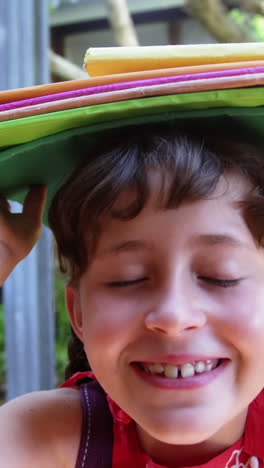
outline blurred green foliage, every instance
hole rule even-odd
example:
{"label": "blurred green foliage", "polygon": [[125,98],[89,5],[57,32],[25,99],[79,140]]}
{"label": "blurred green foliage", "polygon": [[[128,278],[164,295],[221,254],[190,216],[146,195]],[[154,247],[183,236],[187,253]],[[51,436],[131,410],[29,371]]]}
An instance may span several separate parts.
{"label": "blurred green foliage", "polygon": [[255,15],[251,22],[253,30],[254,30],[256,35],[257,35],[257,40],[260,41],[264,41],[264,16],[260,15]]}
{"label": "blurred green foliage", "polygon": [[55,275],[55,303],[56,325],[56,341],[55,345],[56,361],[56,369],[57,381],[58,385],[64,381],[64,376],[65,368],[67,364],[68,360],[67,353],[67,347],[68,339],[71,333],[70,330],[70,326],[68,316],[66,310],[64,296],[65,281],[58,272]]}
{"label": "blurred green foliage", "polygon": [[[70,333],[70,326],[65,306],[64,297],[64,280],[57,272],[55,275],[55,309],[56,329],[55,358],[56,366],[57,386],[64,381],[64,372],[68,361],[67,352],[67,344]],[[0,303],[0,399],[5,387],[5,356],[4,333],[4,316],[3,307]]]}
{"label": "blurred green foliage", "polygon": [[237,23],[242,25],[247,28],[249,32],[252,36],[252,40],[257,42],[261,42],[264,41],[264,16],[261,15],[248,13],[243,11],[239,9],[233,9],[230,13],[231,18]]}
{"label": "blurred green foliage", "polygon": [[51,13],[55,10],[60,7],[61,1],[59,0],[48,0],[48,4],[49,12]]}

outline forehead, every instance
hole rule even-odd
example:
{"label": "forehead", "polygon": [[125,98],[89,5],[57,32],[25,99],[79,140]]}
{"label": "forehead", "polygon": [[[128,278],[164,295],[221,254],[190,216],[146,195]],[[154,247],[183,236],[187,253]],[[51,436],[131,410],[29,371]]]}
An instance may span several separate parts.
{"label": "forehead", "polygon": [[[246,200],[253,188],[253,187],[249,180],[246,176],[235,171],[229,171],[221,175],[214,190],[207,189],[209,192],[205,199],[218,198],[222,198],[228,202]],[[149,195],[148,202],[162,207],[166,202],[168,194],[175,188],[176,192],[181,181],[176,178],[176,182],[173,174],[166,170],[149,169],[147,172],[147,184],[149,191]],[[134,201],[137,194],[137,188],[132,186],[121,193],[114,204],[114,209],[121,210]],[[190,201],[187,198],[183,203]],[[191,185],[190,180],[187,184]]]}
{"label": "forehead", "polygon": [[[219,235],[228,234],[232,237],[237,237],[240,241],[254,242],[252,236],[244,219],[240,207],[240,202],[246,199],[250,192],[251,186],[247,179],[242,176],[235,174],[224,175],[220,179],[215,190],[205,199],[194,201],[187,201],[175,208],[165,209],[161,206],[159,196],[161,180],[154,172],[149,174],[150,196],[142,210],[136,217],[126,221],[114,218],[109,215],[103,220],[101,234],[98,245],[99,250],[105,244],[111,244],[120,239],[125,240],[141,238],[147,238],[154,241],[162,242],[167,241],[172,237],[176,242],[176,239],[187,240],[193,237],[212,233]],[[133,201],[136,193],[131,190],[127,190],[118,199],[115,206],[120,210]],[[166,184],[169,186],[169,175]]]}

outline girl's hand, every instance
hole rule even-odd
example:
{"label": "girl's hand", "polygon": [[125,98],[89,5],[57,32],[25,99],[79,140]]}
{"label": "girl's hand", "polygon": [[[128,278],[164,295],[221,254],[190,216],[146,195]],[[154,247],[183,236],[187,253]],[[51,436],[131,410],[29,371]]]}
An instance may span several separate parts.
{"label": "girl's hand", "polygon": [[0,197],[0,285],[4,284],[3,283],[14,268],[23,258],[27,256],[39,238],[41,233],[42,219],[45,203],[47,189],[43,186],[34,186],[27,195],[24,202],[22,213],[11,213],[8,202],[4,199]]}

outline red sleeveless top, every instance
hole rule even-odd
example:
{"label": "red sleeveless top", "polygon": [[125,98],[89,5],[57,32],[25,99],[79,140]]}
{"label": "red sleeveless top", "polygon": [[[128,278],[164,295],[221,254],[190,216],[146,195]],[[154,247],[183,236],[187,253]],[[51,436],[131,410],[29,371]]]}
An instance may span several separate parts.
{"label": "red sleeveless top", "polygon": [[[247,418],[244,436],[238,441],[222,453],[205,464],[200,465],[192,468],[264,468],[264,389],[250,405]],[[166,468],[166,467],[155,463],[147,454],[143,452],[140,446],[133,420],[106,394],[107,402],[113,418],[113,428],[114,438],[112,464],[112,468]],[[76,374],[60,387],[74,387],[77,381],[85,377],[96,379],[92,372],[85,372]],[[87,464],[82,463],[80,467],[77,464],[76,468],[89,468],[89,464],[87,459]],[[84,406],[82,411],[85,412]]]}

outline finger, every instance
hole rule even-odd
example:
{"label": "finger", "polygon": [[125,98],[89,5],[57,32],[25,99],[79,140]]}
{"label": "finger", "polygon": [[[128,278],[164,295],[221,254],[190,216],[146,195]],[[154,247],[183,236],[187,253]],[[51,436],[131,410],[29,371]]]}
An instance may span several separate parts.
{"label": "finger", "polygon": [[45,206],[46,197],[47,193],[47,188],[41,184],[37,186],[33,186],[31,190],[28,193],[25,199],[23,207],[23,214],[24,214],[37,221],[37,223],[41,223],[42,218]]}
{"label": "finger", "polygon": [[9,202],[4,198],[0,197],[0,209],[2,209],[2,210],[10,212],[11,208]]}

